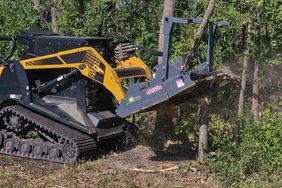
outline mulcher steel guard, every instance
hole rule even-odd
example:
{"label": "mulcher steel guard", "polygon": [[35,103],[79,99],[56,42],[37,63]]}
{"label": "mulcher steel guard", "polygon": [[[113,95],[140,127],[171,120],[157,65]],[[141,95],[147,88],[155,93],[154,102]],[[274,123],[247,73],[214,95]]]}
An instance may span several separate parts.
{"label": "mulcher steel guard", "polygon": [[208,27],[208,49],[207,62],[201,63],[197,72],[183,69],[185,66],[185,62],[182,58],[173,63],[169,63],[169,53],[171,34],[172,29],[174,24],[179,23],[185,24],[188,23],[201,23],[202,19],[166,17],[164,23],[164,48],[162,62],[154,68],[155,73],[153,73],[151,79],[147,82],[134,84],[129,86],[126,96],[116,111],[120,117],[125,117],[140,112],[153,110],[163,103],[169,103],[178,104],[183,103],[186,99],[196,98],[209,93],[209,91],[219,86],[225,78],[225,73],[211,72],[214,42],[214,36],[217,29],[217,25],[228,25],[228,23],[224,21],[216,22],[209,22]]}

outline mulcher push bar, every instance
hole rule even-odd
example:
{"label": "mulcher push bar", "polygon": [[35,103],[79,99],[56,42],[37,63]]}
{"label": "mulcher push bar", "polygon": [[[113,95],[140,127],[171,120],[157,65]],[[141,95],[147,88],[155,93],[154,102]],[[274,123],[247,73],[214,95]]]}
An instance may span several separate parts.
{"label": "mulcher push bar", "polygon": [[[170,47],[171,33],[172,29],[175,24],[182,24],[195,23],[200,24],[202,21],[202,19],[194,18],[182,18],[170,17],[166,17],[164,23],[164,27],[163,32],[164,36],[164,40],[162,64],[164,69],[166,70],[164,75],[163,76],[164,79],[168,79],[168,75],[169,69],[168,71],[169,65],[169,51]],[[209,22],[208,31],[209,35],[208,44],[209,44],[208,49],[208,57],[207,62],[210,68],[212,65],[212,60],[214,35],[216,31],[217,25],[229,25],[229,23],[225,21],[219,21],[217,22]]]}

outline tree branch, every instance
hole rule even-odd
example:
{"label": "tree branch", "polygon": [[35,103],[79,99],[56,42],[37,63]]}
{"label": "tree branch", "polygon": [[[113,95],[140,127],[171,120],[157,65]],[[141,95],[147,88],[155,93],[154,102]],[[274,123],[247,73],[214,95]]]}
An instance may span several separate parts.
{"label": "tree branch", "polygon": [[208,7],[203,18],[199,28],[198,29],[192,44],[191,50],[190,50],[188,55],[186,59],[186,66],[191,67],[194,65],[192,63],[194,58],[198,51],[204,32],[208,25],[208,22],[212,14],[214,8],[215,2],[217,0],[210,0]]}

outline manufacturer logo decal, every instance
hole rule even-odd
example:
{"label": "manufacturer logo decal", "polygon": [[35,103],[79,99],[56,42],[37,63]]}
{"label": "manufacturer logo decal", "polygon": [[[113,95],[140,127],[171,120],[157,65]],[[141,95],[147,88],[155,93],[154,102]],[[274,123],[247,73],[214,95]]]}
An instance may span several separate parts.
{"label": "manufacturer logo decal", "polygon": [[127,99],[126,104],[130,104],[137,101],[141,99],[141,96],[134,96],[136,97],[131,97]]}
{"label": "manufacturer logo decal", "polygon": [[160,85],[157,85],[151,88],[147,89],[146,94],[149,95],[150,95],[163,89],[164,88]]}

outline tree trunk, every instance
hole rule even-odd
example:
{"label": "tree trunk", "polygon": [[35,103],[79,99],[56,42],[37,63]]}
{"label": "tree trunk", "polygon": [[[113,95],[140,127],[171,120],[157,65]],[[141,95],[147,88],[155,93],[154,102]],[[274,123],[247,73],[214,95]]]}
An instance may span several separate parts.
{"label": "tree trunk", "polygon": [[[254,70],[252,94],[252,112],[255,120],[257,120],[259,116],[259,104],[258,100],[259,96],[259,62],[260,61],[256,60],[254,62]],[[261,28],[260,22],[262,11],[263,10],[260,10],[257,15],[257,17],[254,23],[255,27],[255,35],[257,46],[261,46],[260,43],[260,26]]]}
{"label": "tree trunk", "polygon": [[241,116],[243,112],[244,104],[244,99],[246,86],[247,72],[248,62],[248,58],[246,54],[246,51],[244,54],[243,67],[241,79],[241,86],[239,98],[238,111],[238,116]]}
{"label": "tree trunk", "polygon": [[[199,137],[198,154],[198,158],[199,162],[204,163],[206,158],[206,154],[208,145],[208,134],[209,114],[209,101],[210,97],[205,97],[207,98],[202,99],[200,103],[199,110],[199,126],[200,124],[199,133]],[[191,67],[192,65],[193,60],[197,52],[200,45],[200,42],[202,39],[204,32],[208,25],[209,20],[212,14],[216,0],[210,0],[209,4],[203,18],[199,28],[198,28],[196,36],[194,38],[191,49],[187,57],[186,62],[186,66]]]}
{"label": "tree trunk", "polygon": [[[156,117],[156,123],[153,131],[154,147],[156,147],[159,149],[163,149],[165,145],[165,142],[169,140],[174,140],[175,136],[175,129],[174,129],[178,122],[177,118],[178,116],[177,110],[175,106],[171,105],[172,106],[165,106],[161,107],[157,110]],[[162,18],[160,27],[159,40],[159,51],[163,51],[163,36],[164,18],[167,16],[173,16],[176,0],[165,0],[164,2],[164,6]],[[162,58],[158,58],[158,63],[162,63]]]}
{"label": "tree trunk", "polygon": [[238,111],[238,116],[241,116],[243,112],[244,106],[244,99],[246,87],[247,73],[248,68],[249,54],[249,46],[247,41],[248,41],[250,30],[250,26],[248,23],[246,31],[245,46],[246,50],[245,48],[244,54],[243,67],[241,79],[241,86],[239,98]]}
{"label": "tree trunk", "polygon": [[254,79],[253,83],[252,100],[252,112],[255,120],[257,120],[259,116],[259,104],[258,100],[259,92],[259,64],[256,60],[254,63]]}
{"label": "tree trunk", "polygon": [[[159,46],[158,50],[162,52],[163,50],[163,39],[164,35],[163,34],[164,22],[164,18],[168,16],[173,16],[176,3],[176,0],[165,0],[164,2],[164,6],[161,22],[159,34],[159,38],[158,42]],[[160,55],[158,58],[158,64],[162,63],[162,58]]]}
{"label": "tree trunk", "polygon": [[168,105],[160,107],[157,111],[156,118],[156,122],[155,127],[153,131],[153,138],[154,147],[158,148],[159,149],[164,149],[167,141],[175,140],[176,138],[175,132],[175,128],[178,123],[178,111],[176,106],[173,105],[167,106]]}
{"label": "tree trunk", "polygon": [[211,97],[206,97],[202,99],[201,99],[199,107],[198,116],[199,118],[198,123],[200,127],[199,130],[199,134],[198,153],[198,160],[200,163],[204,163],[205,162],[208,148],[208,133],[209,115],[209,102],[210,104],[209,98]]}
{"label": "tree trunk", "polygon": [[51,22],[52,30],[53,32],[57,32],[57,19],[59,15],[59,12],[57,6],[58,8],[58,4],[57,0],[53,0],[53,6],[51,8]]}
{"label": "tree trunk", "polygon": [[198,29],[193,41],[191,48],[188,55],[186,59],[186,66],[190,67],[193,66],[192,63],[195,56],[198,51],[204,32],[207,27],[208,23],[209,20],[212,15],[213,9],[214,9],[215,1],[217,0],[210,0],[209,4],[206,11],[199,28]]}

